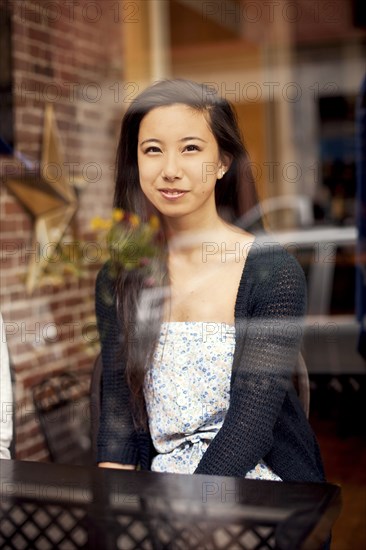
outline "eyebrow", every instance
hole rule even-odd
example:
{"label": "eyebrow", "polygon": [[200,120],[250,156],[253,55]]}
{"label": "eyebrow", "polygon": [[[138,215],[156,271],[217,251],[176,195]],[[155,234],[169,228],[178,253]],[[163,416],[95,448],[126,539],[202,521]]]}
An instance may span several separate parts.
{"label": "eyebrow", "polygon": [[[208,142],[199,137],[195,136],[189,136],[179,140],[179,142],[185,142],[193,140],[197,140],[203,142],[203,143],[207,143]],[[156,138],[150,138],[141,142],[140,145],[141,146],[147,143],[154,142],[158,143],[162,143],[162,141]]]}

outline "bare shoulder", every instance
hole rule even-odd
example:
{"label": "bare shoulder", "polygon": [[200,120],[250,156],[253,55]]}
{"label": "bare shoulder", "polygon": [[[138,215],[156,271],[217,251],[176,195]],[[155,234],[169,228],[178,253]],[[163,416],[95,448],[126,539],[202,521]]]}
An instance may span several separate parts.
{"label": "bare shoulder", "polygon": [[226,229],[226,237],[222,244],[222,248],[235,251],[236,253],[240,253],[240,257],[245,261],[251,247],[255,240],[255,235],[244,230],[234,225],[227,224]]}

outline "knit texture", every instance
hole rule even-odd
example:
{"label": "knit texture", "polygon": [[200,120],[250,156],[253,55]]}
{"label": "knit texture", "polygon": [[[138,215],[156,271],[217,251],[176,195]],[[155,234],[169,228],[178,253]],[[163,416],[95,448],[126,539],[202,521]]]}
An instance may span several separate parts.
{"label": "knit texture", "polygon": [[[296,259],[275,243],[260,243],[257,238],[250,250],[242,274],[235,305],[235,321],[236,341],[230,391],[230,404],[223,425],[200,461],[195,473],[242,477],[262,459],[285,481],[324,481],[324,473],[317,443],[292,384],[291,378],[300,348],[306,304],[306,284],[304,274]],[[129,391],[124,378],[123,341],[116,311],[115,287],[107,263],[98,274],[96,286],[96,314],[102,349],[103,371],[101,416],[98,440],[98,460],[140,465],[142,469],[149,469],[154,450],[148,433],[134,430]]]}

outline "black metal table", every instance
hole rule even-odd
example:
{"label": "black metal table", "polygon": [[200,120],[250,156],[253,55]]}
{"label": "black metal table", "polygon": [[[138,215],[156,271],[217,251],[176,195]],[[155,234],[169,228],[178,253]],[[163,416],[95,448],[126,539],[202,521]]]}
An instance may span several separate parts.
{"label": "black metal table", "polygon": [[0,460],[0,549],[72,549],[83,548],[103,550],[156,549],[279,549],[286,550],[303,549],[314,550],[321,548],[340,509],[340,487],[330,484],[311,484],[258,481],[215,476],[161,474],[150,472],[138,472],[21,461]]}

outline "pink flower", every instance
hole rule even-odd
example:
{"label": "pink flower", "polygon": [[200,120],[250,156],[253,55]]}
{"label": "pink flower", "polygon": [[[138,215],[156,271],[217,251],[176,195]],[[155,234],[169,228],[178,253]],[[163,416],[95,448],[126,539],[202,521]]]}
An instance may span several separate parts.
{"label": "pink flower", "polygon": [[150,288],[155,286],[156,282],[154,278],[155,277],[150,276],[144,279],[144,286]]}
{"label": "pink flower", "polygon": [[146,257],[141,257],[139,261],[139,265],[140,267],[144,267],[148,266],[151,262],[151,260],[150,259]]}

